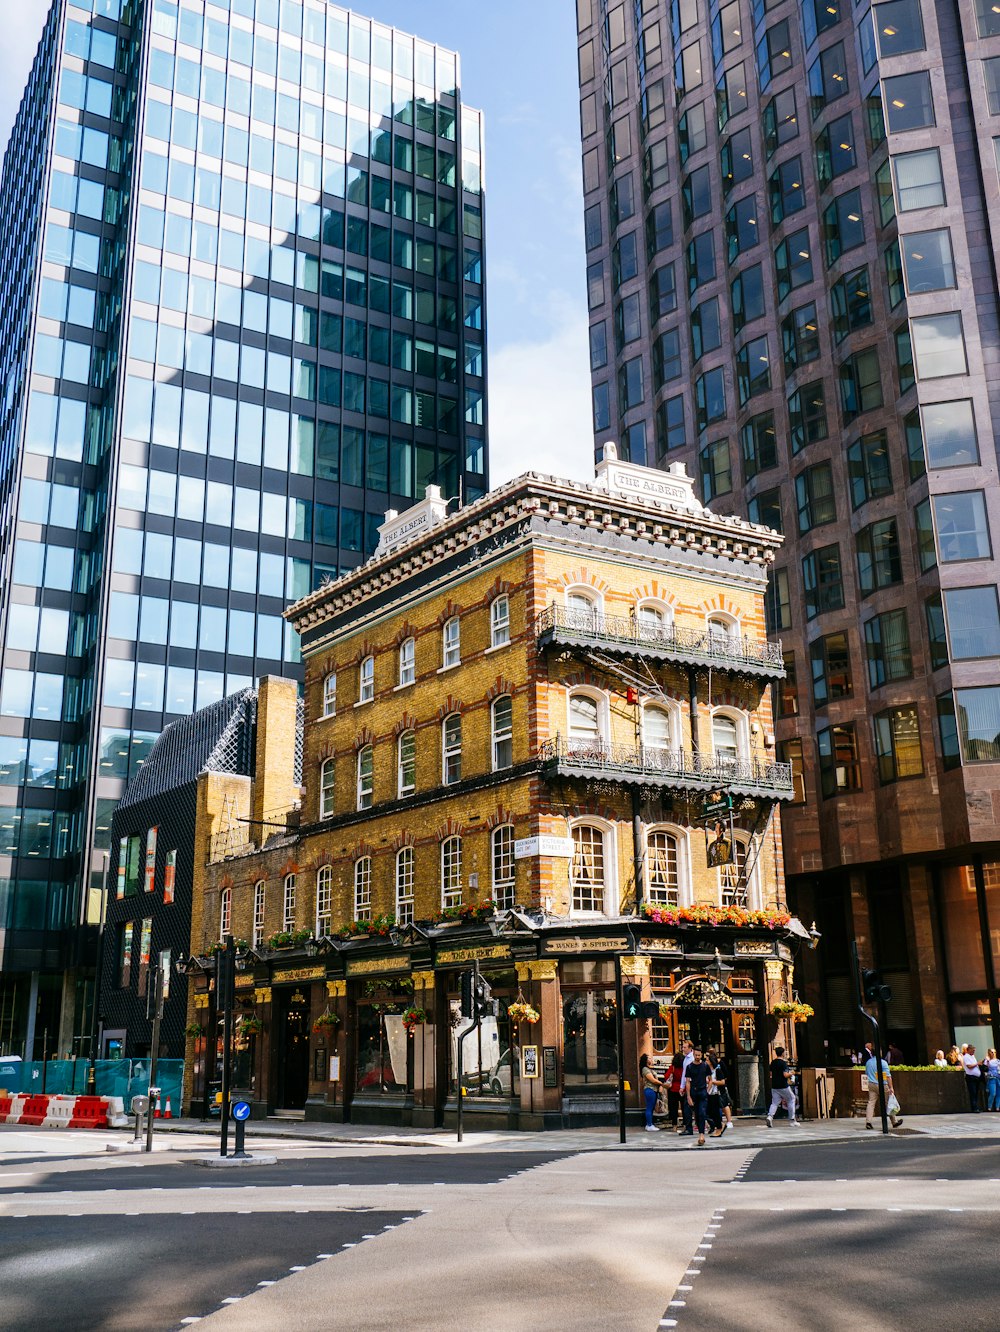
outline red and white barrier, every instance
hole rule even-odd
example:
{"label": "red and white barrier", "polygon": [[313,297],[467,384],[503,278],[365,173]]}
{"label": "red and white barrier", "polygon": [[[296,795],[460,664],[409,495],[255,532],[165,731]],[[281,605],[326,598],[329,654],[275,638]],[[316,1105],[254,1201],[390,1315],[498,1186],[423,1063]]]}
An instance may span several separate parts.
{"label": "red and white barrier", "polygon": [[0,1123],[28,1126],[59,1128],[89,1128],[128,1127],[129,1121],[124,1111],[124,1102],[122,1097],[75,1096],[55,1095],[51,1096],[18,1094],[12,1097],[0,1097]]}

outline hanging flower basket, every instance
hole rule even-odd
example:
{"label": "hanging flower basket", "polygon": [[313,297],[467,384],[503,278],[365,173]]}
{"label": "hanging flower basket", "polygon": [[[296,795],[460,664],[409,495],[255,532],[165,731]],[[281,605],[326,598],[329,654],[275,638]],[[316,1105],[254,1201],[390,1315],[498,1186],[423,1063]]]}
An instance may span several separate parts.
{"label": "hanging flower basket", "polygon": [[403,1025],[408,1035],[412,1036],[415,1027],[426,1024],[427,1020],[427,1013],[423,1008],[411,1007],[404,1011],[402,1018]]}
{"label": "hanging flower basket", "polygon": [[204,1035],[204,1029],[199,1023],[190,1023],[185,1029],[185,1036],[193,1039],[197,1039]]}
{"label": "hanging flower basket", "polygon": [[772,1016],[779,1017],[791,1017],[794,1023],[804,1022],[814,1016],[814,1010],[811,1005],[795,1001],[779,1001],[772,1006],[771,1011]]}
{"label": "hanging flower basket", "polygon": [[236,1035],[244,1037],[255,1035],[262,1034],[264,1030],[264,1025],[262,1020],[256,1016],[248,1016],[239,1020],[236,1025]]}
{"label": "hanging flower basket", "polygon": [[508,1005],[508,1016],[510,1021],[516,1024],[522,1023],[535,1024],[540,1020],[540,1013],[531,1005],[521,1000]]}
{"label": "hanging flower basket", "polygon": [[338,1015],[329,1011],[326,1011],[318,1017],[313,1024],[312,1030],[314,1034],[326,1034],[335,1030],[340,1025],[340,1019]]}
{"label": "hanging flower basket", "polygon": [[757,927],[774,931],[785,927],[792,918],[788,913],[769,909],[760,910],[731,906],[718,906],[706,903],[696,903],[689,906],[673,907],[644,903],[643,915],[653,922],[673,926],[690,924],[703,927],[735,926],[740,928]]}

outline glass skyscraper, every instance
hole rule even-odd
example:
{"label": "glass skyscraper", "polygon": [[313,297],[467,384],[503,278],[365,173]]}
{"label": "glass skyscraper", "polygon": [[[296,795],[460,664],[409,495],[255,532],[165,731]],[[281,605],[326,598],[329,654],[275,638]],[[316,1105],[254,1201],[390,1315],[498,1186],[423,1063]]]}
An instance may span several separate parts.
{"label": "glass skyscraper", "polygon": [[272,673],[297,673],[298,645],[280,615],[286,603],[367,558],[387,507],[405,508],[433,482],[448,496],[477,497],[487,489],[483,253],[483,138],[481,114],[462,106],[457,55],[317,0],[54,0],[5,158],[0,196],[0,653],[0,1053],[88,1052],[92,959],[84,947],[97,917],[112,808],[164,724]]}

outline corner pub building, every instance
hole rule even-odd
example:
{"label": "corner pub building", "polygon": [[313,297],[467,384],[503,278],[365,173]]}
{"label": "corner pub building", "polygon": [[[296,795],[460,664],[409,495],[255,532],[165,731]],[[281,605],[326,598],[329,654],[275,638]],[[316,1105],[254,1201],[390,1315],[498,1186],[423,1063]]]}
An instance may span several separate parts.
{"label": "corner pub building", "polygon": [[[293,778],[296,686],[279,678],[262,682],[255,777],[206,773],[199,796],[191,951],[203,959],[230,932],[238,949],[236,1086],[249,1095],[257,1115],[296,1112],[308,1118],[432,1125],[454,1123],[461,972],[477,961],[499,1007],[463,1045],[463,1085],[469,1126],[556,1127],[612,1121],[616,1111],[620,982],[636,981],[660,1006],[657,1020],[626,1023],[621,1059],[638,1108],[638,1056],[675,1050],[684,1037],[718,1045],[728,1057],[737,1102],[758,1105],[774,1042],[794,1048],[793,1023],[773,1010],[793,997],[793,957],[810,936],[784,906],[778,802],[792,797],[791,769],[776,761],[768,684],[782,675],[781,646],[764,640],[763,594],[779,535],[739,518],[714,516],[696,499],[682,465],[663,473],[620,462],[609,444],[592,485],[526,474],[452,514],[434,487],[407,513],[388,513],[374,557],[289,608],[306,664],[302,789]],[[208,981],[190,999],[189,1022],[201,1030],[187,1103],[202,1105],[220,1027],[215,992]]]}

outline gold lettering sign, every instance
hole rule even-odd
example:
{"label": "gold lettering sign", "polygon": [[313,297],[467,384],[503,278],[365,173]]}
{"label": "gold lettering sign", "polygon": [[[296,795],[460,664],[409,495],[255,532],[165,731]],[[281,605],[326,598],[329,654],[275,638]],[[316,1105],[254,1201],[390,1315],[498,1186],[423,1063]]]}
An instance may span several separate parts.
{"label": "gold lettering sign", "polygon": [[746,940],[736,940],[734,953],[746,956],[774,956],[774,948],[772,944],[766,941]]}
{"label": "gold lettering sign", "polygon": [[681,951],[680,941],[674,938],[650,938],[642,937],[639,941],[639,946],[644,951],[654,953],[677,952]]}
{"label": "gold lettering sign", "polygon": [[235,984],[237,989],[254,987],[254,978],[252,974],[236,975]]}
{"label": "gold lettering sign", "polygon": [[545,942],[545,952],[561,954],[573,954],[583,952],[625,952],[629,947],[629,942],[626,938],[606,937],[591,937],[583,938],[578,936],[564,939],[550,939]]}
{"label": "gold lettering sign", "polygon": [[346,966],[347,974],[352,976],[376,974],[387,972],[408,971],[410,967],[410,958],[407,954],[378,958],[358,959],[348,960]]}
{"label": "gold lettering sign", "polygon": [[325,979],[326,971],[324,964],[316,966],[290,969],[286,971],[276,972],[272,977],[272,984],[283,984]]}
{"label": "gold lettering sign", "polygon": [[437,963],[442,964],[467,962],[477,960],[506,959],[510,958],[510,946],[505,944],[495,944],[451,949],[439,951],[437,955]]}

